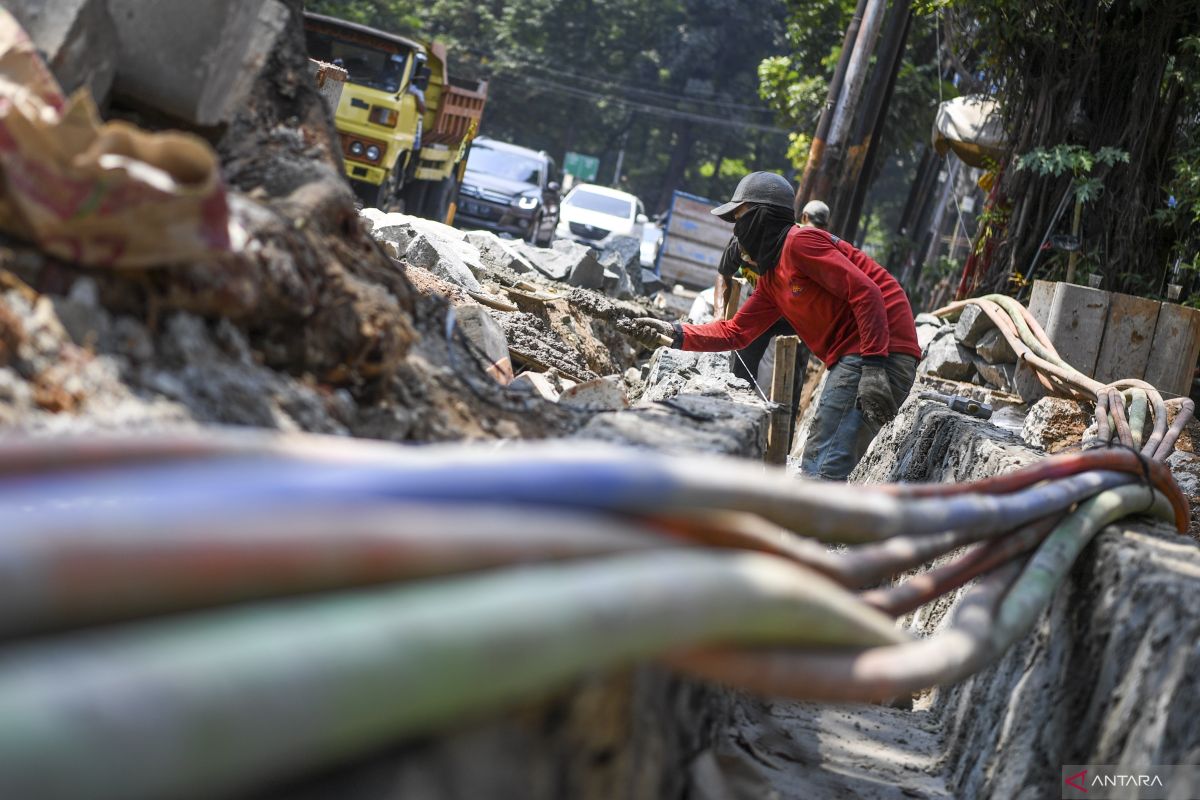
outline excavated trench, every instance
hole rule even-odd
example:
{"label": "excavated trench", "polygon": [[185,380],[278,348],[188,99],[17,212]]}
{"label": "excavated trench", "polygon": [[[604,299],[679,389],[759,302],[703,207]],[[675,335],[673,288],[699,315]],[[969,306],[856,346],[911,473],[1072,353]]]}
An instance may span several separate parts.
{"label": "excavated trench", "polygon": [[[1061,765],[1085,763],[1132,764],[1191,763],[1200,740],[1200,622],[1193,613],[1200,604],[1200,551],[1195,541],[1154,522],[1128,521],[1105,529],[1090,545],[1034,630],[996,663],[963,682],[883,705],[809,703],[762,697],[680,678],[655,665],[586,678],[569,689],[498,719],[478,720],[272,797],[585,798],[870,798],[1039,798],[1057,795]],[[681,452],[720,452],[757,457],[769,413],[745,383],[730,375],[725,357],[660,350],[651,366],[643,399],[628,411],[600,415],[576,434]],[[1012,432],[953,412],[936,404],[910,398],[897,420],[880,434],[852,481],[968,481],[1013,469],[1045,456]],[[906,618],[905,623],[917,636],[935,633],[957,598],[952,595]],[[665,427],[659,409],[674,422]]]}
{"label": "excavated trench", "polygon": [[[447,310],[476,302],[461,286],[389,255],[367,235],[337,174],[333,131],[306,76],[300,27],[293,23],[250,100],[217,141],[226,181],[253,202],[248,250],[239,259],[132,277],[89,272],[43,257],[27,244],[0,240],[0,425],[43,433],[109,428],[138,430],[230,424],[406,441],[577,437],[679,454],[723,454],[761,460],[770,412],[751,385],[731,375],[729,356],[660,351],[642,365],[620,325],[654,309],[563,286],[550,297],[547,281],[492,265],[487,293],[516,289],[495,316],[515,354],[563,376],[619,375],[633,403],[600,411],[503,393],[446,331]],[[1128,521],[1108,528],[1089,546],[1033,632],[989,668],[961,683],[883,705],[823,705],[757,697],[679,677],[654,664],[595,676],[496,718],[482,718],[259,795],[274,798],[515,798],[534,800],[557,798],[1036,798],[1057,795],[1060,764],[1185,764],[1200,756],[1200,619],[1200,556],[1195,542],[1154,524]],[[855,481],[964,481],[1013,469],[1045,455],[1011,431],[912,398],[853,475]],[[905,620],[918,636],[936,632],[954,601],[951,596]],[[1180,453],[1171,460],[1188,495],[1200,493],[1195,457]]]}

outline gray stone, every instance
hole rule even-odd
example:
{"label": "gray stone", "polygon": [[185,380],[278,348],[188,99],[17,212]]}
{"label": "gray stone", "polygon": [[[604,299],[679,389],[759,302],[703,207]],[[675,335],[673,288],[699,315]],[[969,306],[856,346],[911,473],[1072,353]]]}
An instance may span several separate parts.
{"label": "gray stone", "polygon": [[924,354],[926,353],[930,345],[935,341],[945,336],[952,335],[954,327],[943,322],[940,326],[928,325],[930,324],[921,325],[916,328],[918,344]]}
{"label": "gray stone", "polygon": [[556,402],[559,398],[559,393],[548,376],[542,373],[527,371],[515,377],[509,385],[510,389],[530,392],[550,402]]}
{"label": "gray stone", "polygon": [[610,375],[577,384],[563,391],[559,399],[560,404],[597,411],[617,411],[629,406],[621,376]]}
{"label": "gray stone", "polygon": [[976,353],[984,361],[990,364],[1012,363],[1017,361],[1016,353],[1001,332],[994,328],[981,337],[975,347]]}
{"label": "gray stone", "polygon": [[611,291],[607,279],[605,285],[606,293],[622,299],[643,294],[640,258],[640,242],[637,238],[629,236],[613,236],[605,245],[599,260],[607,269],[616,273],[616,281]]}
{"label": "gray stone", "polygon": [[111,325],[111,318],[105,310],[98,306],[98,291],[95,281],[89,278],[81,278],[74,283],[66,297],[55,297],[51,299],[55,313],[75,344],[96,348],[107,338]]}
{"label": "gray stone", "polygon": [[409,264],[429,271],[469,291],[482,292],[483,288],[472,272],[454,249],[444,242],[435,240],[423,234],[417,234],[409,243],[404,256]]}
{"label": "gray stone", "polygon": [[995,327],[990,319],[977,305],[968,305],[963,310],[955,327],[955,337],[961,345],[973,348],[986,332]]}
{"label": "gray stone", "polygon": [[106,0],[5,0],[3,5],[24,28],[39,51],[45,55],[48,65],[64,91],[68,96],[84,85],[99,105],[107,99],[117,68],[118,43],[116,30]]}
{"label": "gray stone", "polygon": [[986,384],[1004,391],[1012,392],[1015,385],[1016,363],[1006,363],[992,364],[979,357],[974,359],[974,365],[979,375]]}
{"label": "gray stone", "polygon": [[914,321],[917,326],[930,325],[937,327],[948,324],[944,319],[936,315],[929,313],[921,313],[916,316]]}
{"label": "gray stone", "polygon": [[605,269],[593,255],[587,254],[572,266],[567,276],[567,283],[573,286],[591,289],[600,289],[604,287]]}
{"label": "gray stone", "polygon": [[1084,432],[1092,422],[1093,414],[1090,405],[1067,399],[1047,396],[1039,400],[1030,408],[1021,430],[1021,437],[1028,444],[1051,453],[1080,445]]}
{"label": "gray stone", "polygon": [[472,357],[482,362],[480,366],[499,383],[505,385],[514,380],[507,339],[503,329],[483,306],[467,305],[458,308],[456,314],[457,325],[467,340],[471,343]]}
{"label": "gray stone", "polygon": [[561,281],[566,279],[573,264],[569,259],[559,252],[546,248],[538,248],[523,241],[515,245],[521,255],[529,261],[536,271],[553,280]]}
{"label": "gray stone", "polygon": [[114,352],[136,362],[149,361],[154,355],[154,345],[147,328],[140,321],[128,316],[118,316],[113,322],[107,346]]}
{"label": "gray stone", "polygon": [[923,373],[955,381],[969,381],[975,370],[970,351],[960,345],[955,336],[944,336],[931,344],[925,359],[920,368]]}
{"label": "gray stone", "polygon": [[243,105],[286,25],[299,23],[279,0],[223,0],[199,3],[192,0],[109,0],[108,6],[117,34],[117,64],[113,93],[158,110],[196,126],[212,127],[229,121]]}
{"label": "gray stone", "polygon": [[483,266],[495,269],[509,270],[518,274],[524,274],[534,271],[534,266],[527,258],[517,251],[514,246],[489,231],[471,231],[466,236],[466,243],[478,249]]}

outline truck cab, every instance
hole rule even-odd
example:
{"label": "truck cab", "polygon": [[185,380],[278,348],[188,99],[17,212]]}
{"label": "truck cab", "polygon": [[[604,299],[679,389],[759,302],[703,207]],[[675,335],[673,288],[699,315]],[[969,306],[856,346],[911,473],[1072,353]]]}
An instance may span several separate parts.
{"label": "truck cab", "polygon": [[398,201],[409,172],[416,166],[415,153],[420,151],[423,120],[427,110],[424,94],[429,84],[428,51],[420,42],[365,26],[314,13],[305,13],[305,30],[310,58],[343,67],[349,75],[334,115],[346,174],[364,205],[386,209]]}

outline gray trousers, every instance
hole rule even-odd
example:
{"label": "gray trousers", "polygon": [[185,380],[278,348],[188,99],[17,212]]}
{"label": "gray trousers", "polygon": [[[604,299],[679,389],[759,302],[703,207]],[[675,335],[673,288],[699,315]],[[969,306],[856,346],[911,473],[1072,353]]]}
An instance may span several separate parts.
{"label": "gray trousers", "polygon": [[[807,477],[843,481],[858,463],[880,429],[864,418],[856,403],[863,362],[860,355],[844,355],[829,371],[807,438],[801,462],[801,472]],[[898,406],[904,402],[914,382],[918,360],[908,354],[890,354],[885,362],[893,396]]]}

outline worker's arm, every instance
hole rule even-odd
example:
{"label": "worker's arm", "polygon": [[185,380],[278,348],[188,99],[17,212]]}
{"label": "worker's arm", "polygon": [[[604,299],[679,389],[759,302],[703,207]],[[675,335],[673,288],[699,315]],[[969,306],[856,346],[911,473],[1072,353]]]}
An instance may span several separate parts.
{"label": "worker's arm", "polygon": [[881,289],[846,257],[826,235],[814,232],[792,237],[788,244],[794,261],[802,275],[813,280],[833,295],[848,302],[856,319],[861,345],[860,355],[865,358],[886,357],[889,352],[890,336],[886,309]]}
{"label": "worker's arm", "polygon": [[755,292],[731,319],[716,321],[701,325],[686,324],[682,326],[683,341],[681,350],[718,352],[742,349],[759,337],[781,317],[781,313],[773,301],[768,298],[766,292],[760,290]]}

